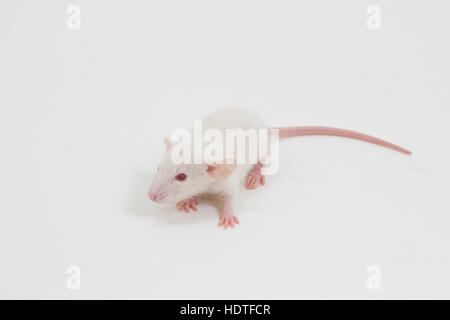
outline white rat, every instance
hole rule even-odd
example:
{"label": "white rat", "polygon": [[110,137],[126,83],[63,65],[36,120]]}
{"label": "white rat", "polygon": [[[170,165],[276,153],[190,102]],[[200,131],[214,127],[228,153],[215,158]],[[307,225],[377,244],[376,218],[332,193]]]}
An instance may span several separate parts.
{"label": "white rat", "polygon": [[[169,204],[175,204],[179,210],[189,213],[190,210],[197,211],[198,200],[197,196],[206,193],[217,194],[222,202],[222,207],[220,211],[219,226],[228,227],[233,227],[240,222],[234,213],[235,202],[240,187],[244,184],[247,189],[254,189],[259,185],[264,185],[265,179],[261,172],[264,163],[260,160],[255,164],[228,164],[225,160],[222,164],[214,163],[188,164],[175,164],[172,160],[171,153],[174,145],[166,137],[166,153],[149,188],[148,197],[155,202]],[[261,120],[254,114],[243,109],[235,108],[223,108],[206,117],[202,123],[205,130],[213,128],[219,129],[224,137],[226,129],[263,129],[267,128]],[[364,141],[382,146],[410,155],[409,151],[391,143],[357,132],[341,129],[325,127],[290,127],[286,128],[279,128],[279,138],[308,135],[325,135],[346,137]]]}

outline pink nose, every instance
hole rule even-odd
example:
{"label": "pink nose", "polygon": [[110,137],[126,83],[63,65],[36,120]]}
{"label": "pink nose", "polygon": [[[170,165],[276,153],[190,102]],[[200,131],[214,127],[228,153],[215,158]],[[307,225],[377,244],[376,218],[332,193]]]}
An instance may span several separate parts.
{"label": "pink nose", "polygon": [[150,192],[149,191],[148,196],[152,201],[157,201],[158,198],[156,193]]}

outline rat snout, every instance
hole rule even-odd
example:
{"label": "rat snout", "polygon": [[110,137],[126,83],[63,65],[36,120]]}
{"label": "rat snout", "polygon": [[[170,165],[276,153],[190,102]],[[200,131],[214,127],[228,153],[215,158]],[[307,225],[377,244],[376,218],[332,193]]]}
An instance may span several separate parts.
{"label": "rat snout", "polygon": [[156,190],[150,190],[147,195],[152,201],[157,202],[161,200],[167,196],[167,193],[160,189]]}
{"label": "rat snout", "polygon": [[155,202],[157,201],[158,197],[156,193],[152,192],[148,192],[148,194],[147,194],[150,199]]}

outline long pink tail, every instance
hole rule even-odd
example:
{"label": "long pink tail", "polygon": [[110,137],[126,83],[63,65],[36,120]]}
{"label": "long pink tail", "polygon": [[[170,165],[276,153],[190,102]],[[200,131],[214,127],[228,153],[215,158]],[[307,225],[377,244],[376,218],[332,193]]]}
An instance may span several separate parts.
{"label": "long pink tail", "polygon": [[342,137],[350,138],[367,142],[388,148],[389,148],[408,155],[411,155],[411,152],[401,147],[383,140],[361,133],[344,129],[334,128],[330,127],[308,126],[301,126],[299,127],[295,127],[273,128],[275,129],[279,129],[279,137],[282,138],[298,136],[315,135],[337,136]]}

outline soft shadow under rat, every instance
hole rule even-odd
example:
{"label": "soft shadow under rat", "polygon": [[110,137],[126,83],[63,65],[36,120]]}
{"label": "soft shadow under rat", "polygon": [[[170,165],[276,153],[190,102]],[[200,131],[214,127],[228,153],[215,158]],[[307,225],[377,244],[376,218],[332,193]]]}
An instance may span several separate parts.
{"label": "soft shadow under rat", "polygon": [[204,194],[199,196],[200,203],[199,208],[196,212],[187,213],[180,211],[174,206],[164,206],[158,205],[149,200],[147,194],[148,184],[150,180],[150,175],[142,170],[134,173],[130,180],[127,205],[125,209],[127,213],[140,218],[151,219],[159,224],[180,225],[193,224],[205,221],[216,220],[218,213],[222,205],[216,195],[210,194]]}

